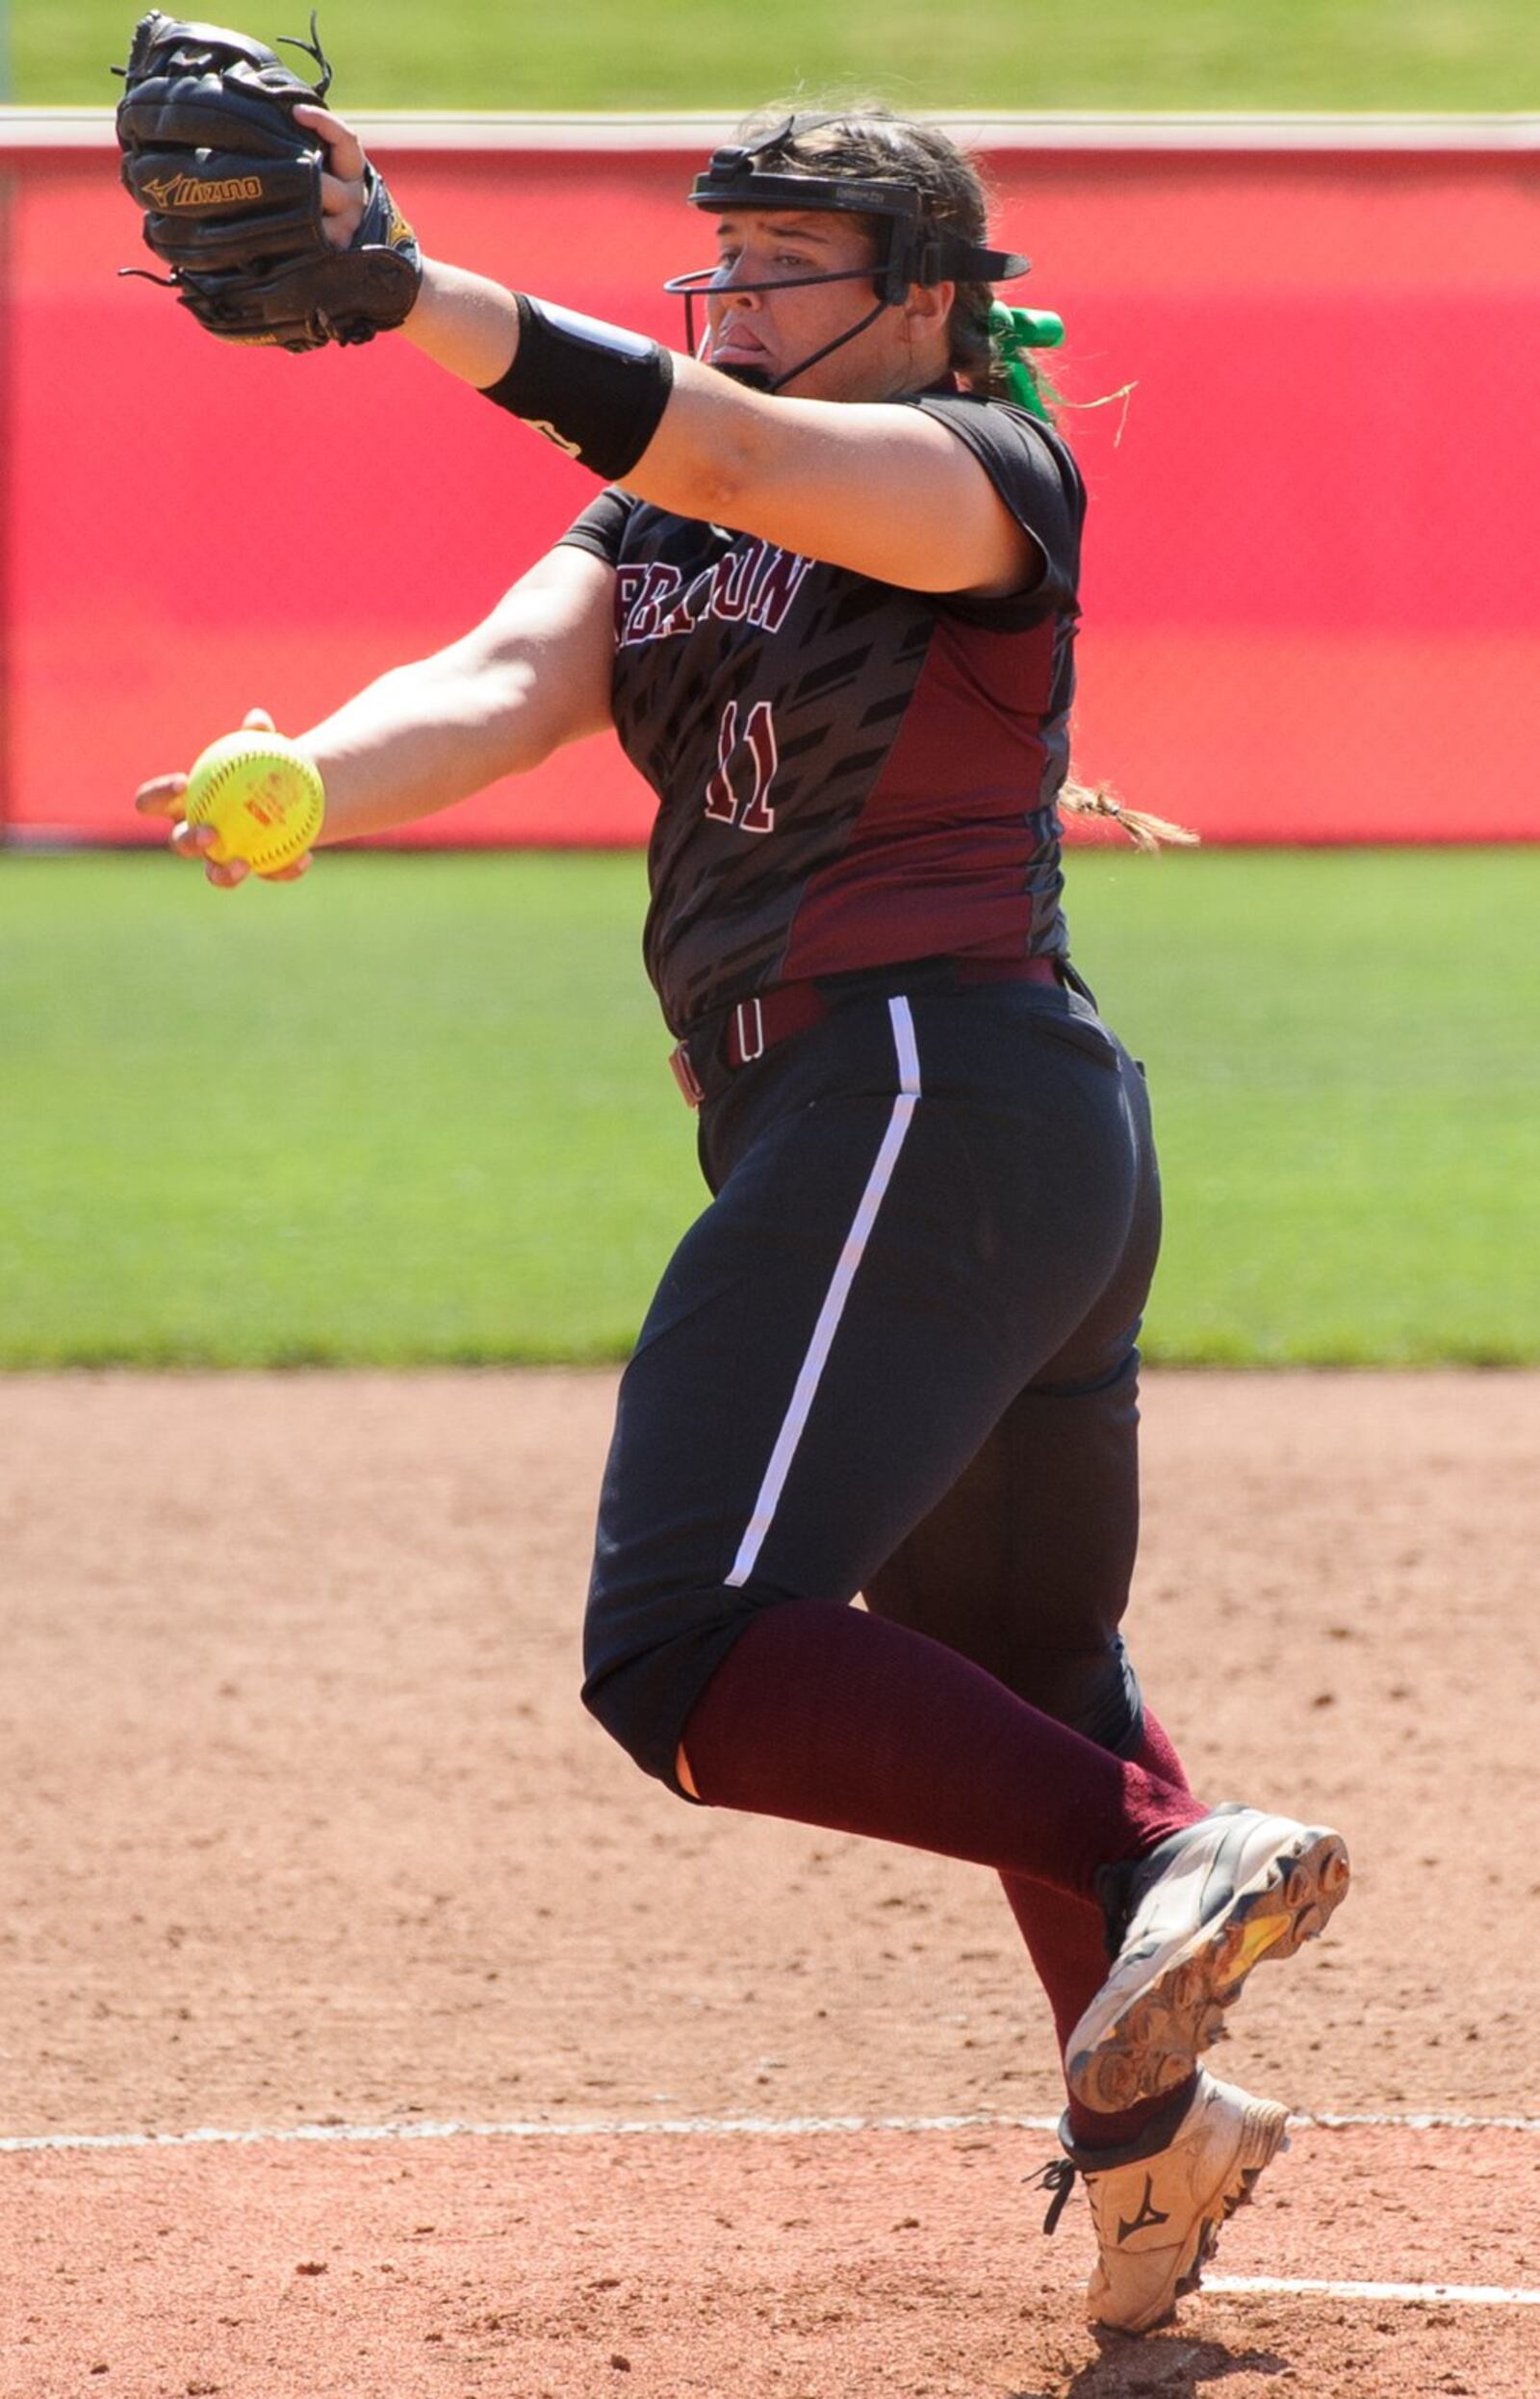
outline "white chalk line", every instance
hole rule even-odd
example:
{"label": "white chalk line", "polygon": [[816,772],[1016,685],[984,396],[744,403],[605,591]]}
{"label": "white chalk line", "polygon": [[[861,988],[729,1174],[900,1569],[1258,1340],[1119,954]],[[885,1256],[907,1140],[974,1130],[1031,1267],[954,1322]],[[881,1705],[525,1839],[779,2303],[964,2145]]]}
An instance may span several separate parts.
{"label": "white chalk line", "polygon": [[[933,2134],[975,2130],[1058,2132],[1059,2116],[971,2113],[930,2116],[865,2116],[626,2118],[483,2121],[421,2119],[367,2124],[325,2122],[275,2128],[199,2128],[167,2133],[143,2130],[0,2136],[0,2154],[54,2152],[159,2150],[201,2146],[245,2146],[473,2139],[728,2138],[805,2137],[873,2132]],[[1540,2134],[1540,2117],[1422,2111],[1341,2113],[1299,2111],[1290,2114],[1295,2128],[1509,2131]]]}
{"label": "white chalk line", "polygon": [[1446,2303],[1466,2306],[1540,2306],[1540,2289],[1434,2283],[1343,2282],[1310,2278],[1214,2276],[1205,2272],[1201,2287],[1206,2293],[1284,2294],[1414,2304]]}
{"label": "white chalk line", "polygon": [[[460,2139],[550,2140],[616,2139],[647,2135],[665,2138],[801,2137],[879,2131],[931,2134],[971,2130],[1056,2132],[1058,2117],[965,2114],[929,2117],[754,2117],[483,2122],[428,2120],[370,2125],[314,2124],[270,2128],[200,2128],[174,2133],[130,2132],[0,2136],[0,2154],[159,2151],[219,2146],[254,2148],[317,2143],[359,2144]],[[1291,2295],[1416,2305],[1540,2307],[1540,2288],[1438,2283],[1399,2283],[1261,2276],[1204,2276],[1205,2291],[1237,2295]],[[1401,2113],[1296,2113],[1289,2122],[1299,2128],[1476,2129],[1540,2133],[1540,2119],[1417,2111]]]}
{"label": "white chalk line", "polygon": [[204,2128],[165,2134],[140,2131],[0,2136],[0,2154],[73,2151],[160,2150],[194,2146],[257,2146],[318,2142],[358,2143],[472,2138],[506,2140],[631,2138],[799,2137],[875,2131],[936,2133],[978,2129],[1024,2129],[1047,2132],[1057,2130],[1058,2117],[1013,2117],[980,2114],[917,2118],[832,2117],[606,2118],[486,2122],[449,2120],[394,2121],[375,2125],[310,2124],[285,2128]]}

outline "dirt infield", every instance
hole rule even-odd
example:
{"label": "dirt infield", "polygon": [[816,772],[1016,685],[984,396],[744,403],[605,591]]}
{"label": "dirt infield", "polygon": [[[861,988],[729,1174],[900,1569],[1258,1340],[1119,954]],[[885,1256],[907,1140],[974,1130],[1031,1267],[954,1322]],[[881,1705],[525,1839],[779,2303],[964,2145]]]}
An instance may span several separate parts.
{"label": "dirt infield", "polygon": [[607,1376],[15,1379],[0,1384],[0,1582],[8,1837],[0,1852],[0,2270],[4,2399],[189,2393],[585,2399],[592,2393],[1038,2399],[1161,2393],[1450,2394],[1513,2399],[1540,2388],[1540,2032],[1530,1997],[1540,1893],[1531,1761],[1540,1674],[1534,1592],[1540,1378],[1151,1377],[1147,1395],[1148,1519],[1133,1631],[1142,1674],[1200,1789],[1316,1811],[1343,1824],[1358,1865],[1354,1896],[1323,1943],[1250,1990],[1219,2066],[1312,2116],[1219,2247],[1217,2286],[1142,2344],[1091,2334],[1078,2315],[1090,2233],[1078,2202],[1048,2243],[1026,2177],[1050,2155],[1058,2097],[1046,2017],[989,1876],[941,1861],[685,1809],[636,1775],[576,1704],[578,1615],[613,1384]]}

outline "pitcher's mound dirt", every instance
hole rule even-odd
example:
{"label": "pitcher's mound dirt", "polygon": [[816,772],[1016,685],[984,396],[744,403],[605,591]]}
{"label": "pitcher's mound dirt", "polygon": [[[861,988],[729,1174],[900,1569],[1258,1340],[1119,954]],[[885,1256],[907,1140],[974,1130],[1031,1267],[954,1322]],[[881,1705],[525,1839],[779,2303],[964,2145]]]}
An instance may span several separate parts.
{"label": "pitcher's mound dirt", "polygon": [[[1049,2116],[1060,2104],[1045,2015],[989,1876],[947,1863],[681,1808],[613,1751],[578,1707],[578,1621],[613,1385],[609,1376],[13,1379],[0,1469],[8,1834],[0,1852],[0,2132],[25,2136],[445,2121],[569,2125],[689,2118]],[[1077,2320],[1089,2236],[1078,2206],[1048,2244],[1023,2180],[1052,2139],[995,2128],[973,2132],[474,2140],[14,2154],[0,2158],[11,2320],[0,2392],[480,2393],[976,2393],[1258,2391],[1514,2393],[1540,2387],[1540,2311],[1218,2292],[1153,2342],[1099,2344]],[[1348,1834],[1357,1887],[1324,1943],[1251,1986],[1220,2068],[1317,2113],[1540,2115],[1540,2039],[1528,1999],[1537,1912],[1532,1759],[1540,1662],[1533,1583],[1540,1380],[1520,1376],[1154,1377],[1147,1385],[1147,1525],[1130,1637],[1142,1675],[1200,1790],[1322,1815]],[[1540,2137],[1389,2128],[1302,2132],[1221,2245],[1219,2272],[1512,2285],[1540,2283]]]}

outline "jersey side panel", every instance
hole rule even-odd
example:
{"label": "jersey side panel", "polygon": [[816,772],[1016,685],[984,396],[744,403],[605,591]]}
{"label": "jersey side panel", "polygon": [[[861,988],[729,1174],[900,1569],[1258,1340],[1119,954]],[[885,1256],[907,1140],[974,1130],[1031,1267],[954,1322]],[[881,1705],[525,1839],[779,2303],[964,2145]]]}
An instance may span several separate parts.
{"label": "jersey side panel", "polygon": [[938,622],[901,728],[837,862],[805,887],[781,968],[787,981],[940,953],[998,958],[1063,952],[1066,943],[1058,905],[1062,884],[1054,799],[1067,766],[1067,709],[1072,687],[1068,643],[1062,623],[1053,619],[1017,633],[945,617]]}

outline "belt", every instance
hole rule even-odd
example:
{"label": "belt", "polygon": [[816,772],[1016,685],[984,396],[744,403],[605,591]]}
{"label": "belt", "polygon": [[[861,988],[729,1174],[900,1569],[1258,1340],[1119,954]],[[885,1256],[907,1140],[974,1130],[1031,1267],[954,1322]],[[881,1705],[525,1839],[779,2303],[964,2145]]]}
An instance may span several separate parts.
{"label": "belt", "polygon": [[[859,994],[852,987],[832,993],[827,987],[812,980],[783,984],[740,1001],[678,1043],[668,1062],[686,1104],[697,1109],[706,1095],[694,1060],[736,1070],[756,1062],[782,1042],[822,1022]],[[914,988],[946,992],[960,988],[1016,983],[1059,985],[1062,962],[1049,956],[1012,960],[958,959],[941,962],[945,971],[937,975],[936,960],[915,967]],[[895,988],[903,988],[902,970],[895,969]]]}

